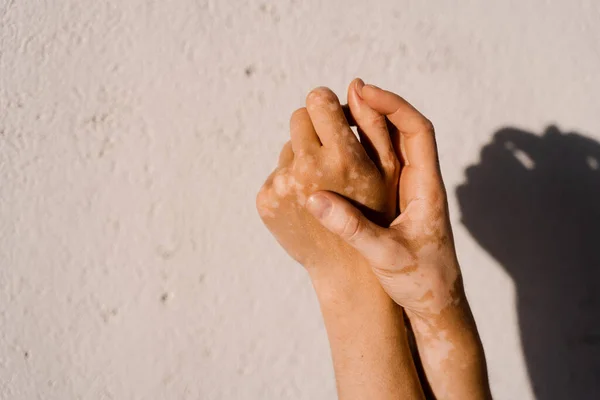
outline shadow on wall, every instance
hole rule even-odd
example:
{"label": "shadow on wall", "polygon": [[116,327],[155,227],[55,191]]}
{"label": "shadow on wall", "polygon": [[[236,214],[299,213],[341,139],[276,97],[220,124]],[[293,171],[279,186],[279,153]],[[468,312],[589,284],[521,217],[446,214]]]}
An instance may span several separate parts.
{"label": "shadow on wall", "polygon": [[552,125],[540,136],[513,128],[500,129],[491,142],[482,149],[480,163],[467,169],[466,182],[457,188],[463,223],[480,245],[500,263],[514,280],[517,293],[517,304],[522,346],[534,392],[538,400],[600,399],[600,143],[575,133],[562,133]]}

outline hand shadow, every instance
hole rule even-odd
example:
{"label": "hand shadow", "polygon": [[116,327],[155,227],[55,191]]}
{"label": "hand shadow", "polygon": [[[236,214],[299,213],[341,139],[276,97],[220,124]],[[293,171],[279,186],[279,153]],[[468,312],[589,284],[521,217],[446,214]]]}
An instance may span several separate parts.
{"label": "hand shadow", "polygon": [[530,379],[537,399],[541,400],[586,399],[600,399],[600,143],[575,133],[562,133],[552,125],[540,136],[513,128],[499,129],[491,142],[482,149],[480,163],[466,169],[466,181],[456,191],[462,215],[462,222],[479,244],[501,264],[514,280],[517,297],[517,309],[522,345]]}

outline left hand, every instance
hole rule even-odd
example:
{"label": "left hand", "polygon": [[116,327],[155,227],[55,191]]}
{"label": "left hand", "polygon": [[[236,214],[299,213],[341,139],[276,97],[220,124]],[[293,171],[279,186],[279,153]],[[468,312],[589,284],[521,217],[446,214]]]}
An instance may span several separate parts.
{"label": "left hand", "polygon": [[302,108],[293,113],[290,123],[291,139],[282,150],[278,166],[262,187],[257,197],[257,208],[265,224],[288,253],[311,272],[316,268],[332,268],[338,265],[350,266],[362,259],[353,248],[337,235],[324,228],[305,208],[306,198],[316,191],[325,190],[337,193],[353,202],[372,218],[384,224],[391,222],[395,216],[399,164],[387,132],[385,128],[385,118],[364,105],[356,90],[357,81],[349,86],[349,107],[365,141],[371,144],[366,151],[351,130],[337,96],[328,88],[318,88],[310,92],[306,101],[306,108]]}

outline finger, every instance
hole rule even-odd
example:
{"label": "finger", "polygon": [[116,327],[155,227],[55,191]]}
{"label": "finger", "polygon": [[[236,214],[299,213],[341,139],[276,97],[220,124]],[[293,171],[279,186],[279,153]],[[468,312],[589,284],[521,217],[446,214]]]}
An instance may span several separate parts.
{"label": "finger", "polygon": [[328,147],[349,146],[356,151],[360,146],[357,139],[352,132],[344,115],[342,108],[336,95],[329,88],[320,87],[311,91],[308,95],[306,101],[306,106],[314,127],[323,146]]}
{"label": "finger", "polygon": [[397,145],[397,147],[402,147],[405,158],[404,163],[408,166],[430,171],[434,171],[438,170],[438,158],[433,126],[429,120],[418,111],[409,103],[401,97],[391,92],[384,90],[372,85],[365,85],[362,91],[362,96],[365,101],[370,107],[386,116],[398,130],[401,134],[402,143]]}
{"label": "finger", "polygon": [[372,109],[360,96],[364,82],[360,79],[356,79],[349,84],[348,93],[348,104],[352,115],[357,124],[361,142],[367,153],[381,172],[383,176],[390,177],[397,177],[397,173],[399,165],[386,124],[386,117],[382,114]]}
{"label": "finger", "polygon": [[278,166],[279,168],[283,168],[288,166],[293,162],[294,158],[294,153],[292,149],[292,145],[291,141],[289,141],[285,143],[285,144],[279,155]]}
{"label": "finger", "polygon": [[300,154],[304,152],[311,152],[321,147],[321,144],[319,138],[315,130],[307,110],[306,108],[300,108],[293,113],[290,119],[290,132],[292,148],[295,154]]}
{"label": "finger", "polygon": [[380,227],[367,219],[361,212],[340,196],[330,192],[321,191],[310,196],[306,206],[309,212],[325,227],[353,247],[369,261],[382,255],[382,244],[385,242],[379,239],[387,232],[385,228]]}

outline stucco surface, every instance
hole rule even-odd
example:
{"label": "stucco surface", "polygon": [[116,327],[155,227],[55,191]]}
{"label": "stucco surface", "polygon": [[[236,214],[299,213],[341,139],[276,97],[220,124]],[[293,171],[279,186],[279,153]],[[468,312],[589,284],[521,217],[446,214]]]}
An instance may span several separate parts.
{"label": "stucco surface", "polygon": [[[502,258],[486,248],[495,243],[476,236],[486,224],[484,213],[471,216],[475,229],[460,221],[474,200],[469,191],[455,192],[467,179],[466,169],[481,162],[481,150],[500,128],[513,127],[540,137],[549,125],[592,139],[584,147],[600,141],[600,3],[594,0],[544,1],[353,1],[65,0],[60,2],[0,0],[0,399],[333,399],[335,388],[328,345],[317,302],[306,273],[285,255],[262,225],[254,208],[254,194],[274,165],[279,149],[288,138],[288,117],[313,86],[327,85],[344,98],[346,86],[354,76],[403,94],[434,121],[466,287],[484,341],[495,399],[534,399],[523,348],[516,285]],[[536,169],[535,156],[514,156],[529,170]],[[584,156],[591,174],[598,168],[595,156]],[[592,384],[597,364],[589,364],[586,384]],[[591,332],[592,352],[598,352],[597,332]],[[549,161],[560,165],[562,152]],[[508,215],[501,200],[494,206]],[[536,334],[547,336],[548,325]]]}

